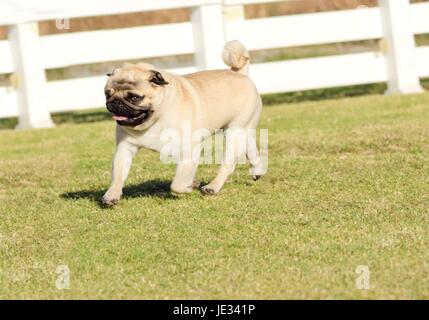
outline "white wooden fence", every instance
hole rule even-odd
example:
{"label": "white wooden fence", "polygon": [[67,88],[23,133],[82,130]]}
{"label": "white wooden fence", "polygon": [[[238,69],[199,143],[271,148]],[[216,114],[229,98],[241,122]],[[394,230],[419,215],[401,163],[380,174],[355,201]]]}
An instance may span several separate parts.
{"label": "white wooden fence", "polygon": [[[104,105],[103,87],[105,82],[105,75],[56,81],[46,81],[45,70],[81,64],[195,53],[195,67],[171,70],[177,73],[185,73],[203,69],[224,67],[219,57],[225,40],[239,39],[251,50],[267,49],[373,39],[382,39],[381,51],[253,64],[250,72],[261,93],[283,92],[380,82],[388,82],[388,93],[406,93],[422,91],[418,78],[429,77],[429,47],[415,47],[413,35],[429,33],[429,2],[409,5],[409,0],[379,0],[379,7],[254,19],[245,19],[242,5],[274,1],[268,0],[77,0],[71,1],[53,0],[0,0],[0,25],[7,25],[9,29],[8,41],[0,41],[0,74],[11,74],[12,87],[0,87],[0,118],[18,116],[20,128],[52,127],[51,112],[78,110]],[[167,9],[192,7],[191,21],[187,22],[110,30],[81,32],[42,36],[38,34],[38,21]],[[116,39],[113,46],[112,37]]]}

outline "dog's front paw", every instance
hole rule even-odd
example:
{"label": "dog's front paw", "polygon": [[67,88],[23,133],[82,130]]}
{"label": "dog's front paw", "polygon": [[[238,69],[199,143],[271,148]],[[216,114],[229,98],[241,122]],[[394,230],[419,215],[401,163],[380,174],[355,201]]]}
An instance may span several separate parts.
{"label": "dog's front paw", "polygon": [[218,192],[216,190],[212,188],[208,185],[204,185],[206,186],[202,186],[200,189],[203,195],[214,195]]}
{"label": "dog's front paw", "polygon": [[121,197],[121,194],[114,194],[108,191],[107,191],[105,195],[102,197],[101,202],[104,206],[111,207],[115,206],[119,201]]}
{"label": "dog's front paw", "polygon": [[191,186],[185,186],[178,184],[177,184],[173,182],[170,187],[171,192],[175,193],[176,194],[185,194],[190,193],[193,191],[193,187]]}
{"label": "dog's front paw", "polygon": [[194,180],[191,186],[193,189],[199,189],[201,185],[201,181],[195,180]]}

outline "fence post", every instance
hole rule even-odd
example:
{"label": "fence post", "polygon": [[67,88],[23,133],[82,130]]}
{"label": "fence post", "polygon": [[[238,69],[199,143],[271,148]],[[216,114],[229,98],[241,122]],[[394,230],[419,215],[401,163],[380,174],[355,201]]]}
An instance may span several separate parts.
{"label": "fence post", "polygon": [[384,38],[387,44],[387,52],[386,56],[388,80],[388,89],[386,94],[418,93],[423,91],[416,69],[415,56],[415,41],[413,32],[411,27],[410,6],[409,0],[378,0],[379,6],[380,7]]}
{"label": "fence post", "polygon": [[225,42],[224,27],[221,0],[217,3],[207,4],[192,8],[191,19],[193,27],[196,65],[198,70],[225,68],[224,64],[222,62],[221,54]]}
{"label": "fence post", "polygon": [[240,40],[241,35],[237,35],[233,32],[236,28],[240,29],[240,24],[245,23],[245,11],[243,5],[225,5],[223,11],[225,27],[225,37],[227,41],[232,40]]}
{"label": "fence post", "polygon": [[241,22],[245,20],[245,13],[244,6],[242,5],[232,5],[230,6],[225,6],[223,11],[225,20],[229,21],[230,22],[237,22],[237,21]]}
{"label": "fence post", "polygon": [[38,23],[25,23],[16,25],[9,26],[9,39],[11,47],[16,81],[16,85],[18,104],[19,120],[17,129],[40,128],[52,127],[54,126],[44,100],[45,92],[46,77],[42,63],[42,56],[40,51],[38,27]]}

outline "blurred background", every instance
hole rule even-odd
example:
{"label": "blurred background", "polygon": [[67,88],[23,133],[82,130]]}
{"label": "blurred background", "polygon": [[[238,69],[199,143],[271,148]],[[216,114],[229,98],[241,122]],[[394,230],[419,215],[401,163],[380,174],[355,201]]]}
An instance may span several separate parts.
{"label": "blurred background", "polygon": [[[180,9],[162,10],[91,17],[75,18],[70,19],[70,29],[57,29],[55,20],[38,21],[40,36],[88,31],[107,30],[174,23],[187,22],[191,19],[191,8],[178,8]],[[383,52],[383,43],[380,43],[380,39],[364,40],[289,47],[258,50],[251,50],[251,58],[253,63],[273,62],[278,61],[365,52]],[[372,7],[377,7],[377,0],[296,0],[292,1],[282,1],[271,3],[247,4],[243,6],[245,19],[255,19],[280,16],[284,16]],[[53,81],[98,76],[122,65],[125,61],[130,62],[146,61],[162,68],[185,68],[193,66],[195,62],[194,54],[175,55],[131,60],[129,59],[72,65],[58,68],[45,69],[47,81]],[[379,93],[386,91],[386,86],[384,82],[377,83],[287,92],[279,92],[263,95],[264,105],[269,105],[287,102],[294,102]],[[429,46],[429,34],[415,34],[416,46]],[[14,118],[0,119],[0,128],[13,128],[18,121]],[[6,74],[0,74],[0,86],[12,86],[13,79],[10,73]],[[55,122],[60,123],[69,119],[74,113],[54,112]],[[6,26],[0,26],[0,40],[6,40],[8,31]],[[429,85],[429,81],[424,78],[421,83],[426,89]],[[427,0],[411,0],[410,3],[416,3],[427,2]],[[284,30],[286,38],[289,30]],[[82,112],[78,112],[80,118]],[[90,115],[94,114],[91,109]]]}

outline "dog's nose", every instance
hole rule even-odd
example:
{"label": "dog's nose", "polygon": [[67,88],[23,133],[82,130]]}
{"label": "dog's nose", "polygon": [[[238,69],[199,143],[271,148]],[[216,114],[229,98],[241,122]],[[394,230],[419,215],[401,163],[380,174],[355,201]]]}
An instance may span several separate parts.
{"label": "dog's nose", "polygon": [[121,104],[120,101],[116,100],[112,100],[114,101],[108,101],[106,102],[106,106],[108,110],[109,111],[114,113],[116,111],[121,108]]}

